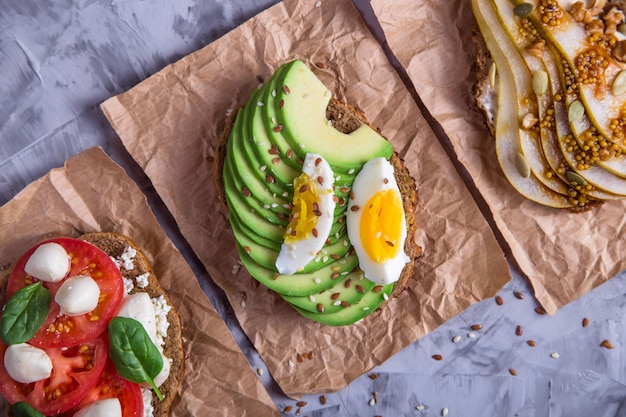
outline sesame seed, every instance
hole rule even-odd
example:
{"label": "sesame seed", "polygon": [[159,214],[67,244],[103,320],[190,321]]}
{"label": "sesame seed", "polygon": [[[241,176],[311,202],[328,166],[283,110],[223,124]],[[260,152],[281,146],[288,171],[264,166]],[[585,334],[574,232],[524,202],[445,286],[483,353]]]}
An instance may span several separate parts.
{"label": "sesame seed", "polygon": [[277,92],[276,91],[274,88],[271,93],[272,97],[276,97]]}
{"label": "sesame seed", "polygon": [[441,411],[441,413],[442,417],[446,417],[448,414],[448,408],[446,408],[444,407]]}
{"label": "sesame seed", "polygon": [[350,169],[348,172],[349,175],[354,174],[355,170],[354,169]]}
{"label": "sesame seed", "polygon": [[421,411],[425,410],[425,406],[422,404],[418,404],[415,408],[417,409],[415,410]]}
{"label": "sesame seed", "polygon": [[265,104],[263,102],[259,101],[258,103],[257,101],[257,106],[261,107]]}
{"label": "sesame seed", "polygon": [[373,406],[375,405],[375,401],[372,397],[372,399],[370,399],[368,403],[370,405],[368,406]]}
{"label": "sesame seed", "polygon": [[257,374],[260,376],[262,376],[264,372],[262,368],[257,368]]}
{"label": "sesame seed", "polygon": [[266,204],[264,205],[263,206],[264,209],[269,209],[270,207],[270,205]]}
{"label": "sesame seed", "polygon": [[319,0],[315,3],[315,7],[318,8],[321,6],[321,0]]}
{"label": "sesame seed", "polygon": [[387,293],[383,293],[383,299],[386,301],[388,301],[389,297]]}
{"label": "sesame seed", "polygon": [[473,333],[471,332],[467,334],[467,337],[470,338],[476,338],[476,335]]}
{"label": "sesame seed", "polygon": [[276,203],[272,203],[271,206],[273,208],[277,208],[278,206],[278,204]]}
{"label": "sesame seed", "polygon": [[268,167],[264,165],[260,167],[261,172],[262,171],[265,171],[267,168]]}
{"label": "sesame seed", "polygon": [[452,340],[454,344],[455,343],[459,343],[461,340],[461,336],[459,335],[455,335],[457,336],[454,336]]}
{"label": "sesame seed", "polygon": [[295,367],[295,363],[291,360],[288,360],[288,365],[290,368],[294,368]]}
{"label": "sesame seed", "polygon": [[550,356],[555,359],[557,359],[561,356],[557,353],[559,352],[552,352]]}
{"label": "sesame seed", "polygon": [[319,284],[321,283],[321,279],[319,278],[315,278],[314,281],[315,283]]}
{"label": "sesame seed", "polygon": [[368,311],[370,308],[369,307],[365,307],[361,310],[364,311]]}
{"label": "sesame seed", "polygon": [[341,305],[341,301],[339,300],[337,300],[333,302],[333,306],[339,306]]}
{"label": "sesame seed", "polygon": [[311,302],[315,302],[315,300],[316,300],[314,295],[309,295],[309,299]]}

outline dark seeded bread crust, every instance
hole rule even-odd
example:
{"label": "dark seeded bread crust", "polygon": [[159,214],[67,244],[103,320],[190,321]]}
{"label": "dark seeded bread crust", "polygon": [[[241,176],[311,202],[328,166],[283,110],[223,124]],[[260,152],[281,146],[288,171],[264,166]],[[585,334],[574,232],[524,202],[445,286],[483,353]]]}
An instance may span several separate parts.
{"label": "dark seeded bread crust", "polygon": [[134,259],[134,270],[128,271],[122,268],[122,274],[125,278],[132,279],[135,283],[135,278],[148,272],[148,286],[140,289],[136,288],[130,293],[142,291],[148,293],[152,299],[163,295],[168,303],[172,307],[167,317],[169,324],[168,332],[163,349],[164,355],[172,360],[171,368],[169,377],[159,388],[164,397],[164,401],[159,401],[157,397],[153,394],[152,405],[154,409],[154,417],[167,417],[178,390],[179,385],[182,380],[184,372],[184,350],[182,342],[182,329],[179,316],[167,294],[160,285],[146,257],[137,244],[128,237],[114,232],[95,232],[82,235],[80,238],[97,246],[110,256],[119,257],[127,246],[134,248],[137,253]]}
{"label": "dark seeded bread crust", "polygon": [[[415,261],[423,251],[413,238],[417,227],[415,212],[418,202],[417,190],[415,182],[399,155],[394,151],[390,161],[394,168],[396,180],[400,189],[402,196],[407,226],[407,238],[405,244],[405,253],[412,259],[404,268],[398,281],[395,283],[391,298],[397,297],[405,290],[413,274]],[[363,124],[366,124],[376,131],[380,133],[380,129],[372,125],[361,110],[351,105],[332,97],[327,109],[327,117],[336,129],[346,134],[355,130]],[[215,184],[222,202],[226,205],[225,193],[223,183],[222,174],[227,145],[232,125],[235,119],[237,111],[233,111],[228,117],[215,149],[215,156],[213,165]]]}
{"label": "dark seeded bread crust", "polygon": [[483,105],[483,101],[490,95],[494,95],[489,85],[489,69],[493,61],[479,29],[478,25],[474,20],[472,31],[472,38],[476,49],[475,70],[475,82],[473,86],[474,105],[483,113],[485,123],[491,134],[495,139],[495,115],[487,108]]}

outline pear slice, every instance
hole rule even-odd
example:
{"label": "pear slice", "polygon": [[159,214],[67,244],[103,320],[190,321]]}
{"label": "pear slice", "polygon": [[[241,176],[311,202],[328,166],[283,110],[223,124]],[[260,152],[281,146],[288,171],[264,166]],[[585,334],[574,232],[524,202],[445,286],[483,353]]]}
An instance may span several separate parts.
{"label": "pear slice", "polygon": [[[523,117],[537,117],[537,126],[533,129],[523,125],[523,120],[520,132],[522,150],[527,159],[532,171],[545,186],[561,194],[568,195],[571,187],[565,179],[558,176],[548,160],[542,145],[544,141],[542,135],[549,134],[548,130],[542,122],[552,111],[553,95],[548,82],[547,73],[540,59],[528,53],[525,48],[529,42],[523,34],[508,0],[491,0],[494,8],[497,12],[498,18],[508,37],[514,45],[521,58],[510,62],[518,85],[523,88],[523,99],[520,104],[520,111],[527,114]],[[540,88],[541,91],[532,91]]]}
{"label": "pear slice", "polygon": [[521,174],[515,164],[516,156],[522,154],[520,131],[518,123],[520,116],[518,112],[518,95],[519,90],[510,63],[510,59],[520,59],[515,48],[509,39],[499,21],[496,13],[490,0],[472,0],[472,6],[477,22],[487,46],[498,69],[499,77],[498,112],[496,120],[496,153],[504,174],[507,179],[515,189],[528,199],[550,207],[565,208],[573,207],[567,196],[560,194],[549,189],[533,174],[526,177]]}
{"label": "pear slice", "polygon": [[[591,51],[603,58],[607,65],[600,76],[601,82],[597,84],[589,84],[581,83],[579,90],[581,103],[583,103],[589,118],[592,123],[600,133],[611,140],[613,136],[610,127],[611,120],[619,118],[621,110],[626,102],[625,98],[612,95],[607,87],[622,69],[609,54],[603,52],[589,42],[589,35],[583,26],[577,23],[573,18],[562,6],[558,5],[561,16],[561,23],[554,27],[544,23],[536,8],[529,17],[541,32],[544,38],[555,46],[571,68],[576,68],[576,60],[579,55]],[[524,0],[511,0],[513,4],[519,4]],[[619,146],[624,147],[623,141],[619,140]]]}

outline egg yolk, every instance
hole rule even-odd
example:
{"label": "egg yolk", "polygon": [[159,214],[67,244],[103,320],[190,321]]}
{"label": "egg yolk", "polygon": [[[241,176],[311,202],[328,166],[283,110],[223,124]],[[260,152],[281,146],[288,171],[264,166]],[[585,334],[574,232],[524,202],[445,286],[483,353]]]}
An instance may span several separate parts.
{"label": "egg yolk", "polygon": [[285,237],[285,243],[294,243],[307,237],[311,234],[316,234],[315,226],[321,213],[319,205],[319,200],[317,188],[310,176],[305,173],[303,173],[294,180],[294,195],[292,203],[293,207],[291,213],[289,223]]}
{"label": "egg yolk", "polygon": [[373,195],[369,200],[363,210],[360,222],[360,237],[365,251],[372,260],[379,263],[384,262],[396,256],[400,249],[399,245],[401,234],[403,215],[402,201],[398,192],[390,189],[380,191]]}

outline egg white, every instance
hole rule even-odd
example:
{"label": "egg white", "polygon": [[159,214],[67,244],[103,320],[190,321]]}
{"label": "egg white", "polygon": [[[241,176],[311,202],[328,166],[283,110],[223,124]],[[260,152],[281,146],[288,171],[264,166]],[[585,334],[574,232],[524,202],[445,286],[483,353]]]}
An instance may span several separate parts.
{"label": "egg white", "polygon": [[395,256],[383,262],[379,262],[371,258],[367,253],[363,245],[360,232],[360,226],[363,209],[371,198],[378,192],[386,190],[395,190],[401,199],[400,191],[394,176],[393,166],[384,158],[374,158],[366,163],[355,179],[352,187],[351,196],[346,214],[346,221],[348,237],[355,250],[359,262],[359,266],[367,279],[381,285],[386,285],[397,281],[404,267],[410,260],[404,251],[404,246],[407,234],[407,229],[404,210],[397,214],[401,216],[401,225],[400,236],[394,244],[399,245],[400,249]]}
{"label": "egg white", "polygon": [[[321,212],[316,224],[317,236],[310,234],[301,240],[291,243],[283,243],[275,263],[278,273],[285,275],[291,275],[303,269],[317,254],[324,246],[332,228],[336,203],[334,197],[334,174],[329,164],[318,154],[307,154],[303,163],[302,172],[307,174],[313,181],[317,189],[318,199],[317,203]],[[295,194],[299,190],[294,190]],[[318,181],[319,176],[322,180]]]}

